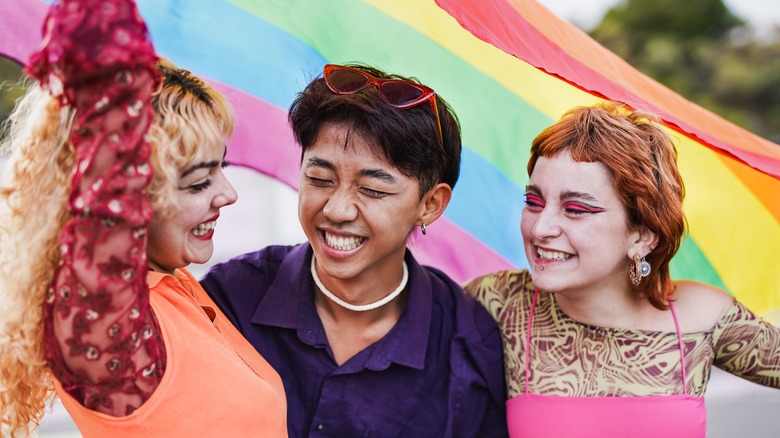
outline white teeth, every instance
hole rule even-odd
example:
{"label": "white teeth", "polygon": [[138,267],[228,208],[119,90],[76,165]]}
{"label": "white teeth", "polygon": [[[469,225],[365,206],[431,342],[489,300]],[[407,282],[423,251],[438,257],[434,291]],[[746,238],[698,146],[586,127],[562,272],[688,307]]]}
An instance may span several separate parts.
{"label": "white teeth", "polygon": [[203,236],[215,228],[216,224],[216,221],[212,221],[200,224],[197,227],[193,228],[191,232],[196,236]]}
{"label": "white teeth", "polygon": [[345,251],[353,250],[362,244],[365,238],[359,237],[351,237],[335,236],[330,234],[326,232],[324,233],[325,237],[325,241],[327,245],[335,249]]}
{"label": "white teeth", "polygon": [[537,252],[540,258],[548,260],[565,260],[571,257],[571,255],[566,253],[555,251],[550,251],[544,250],[540,248],[537,248]]}

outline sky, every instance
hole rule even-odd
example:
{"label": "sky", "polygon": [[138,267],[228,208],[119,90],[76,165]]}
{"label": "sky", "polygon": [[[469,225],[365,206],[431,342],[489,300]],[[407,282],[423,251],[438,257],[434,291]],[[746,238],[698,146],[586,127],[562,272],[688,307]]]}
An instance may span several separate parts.
{"label": "sky", "polygon": [[[539,0],[540,3],[561,17],[583,29],[588,30],[598,24],[606,11],[622,1],[620,0]],[[758,35],[768,34],[773,27],[780,26],[780,0],[724,0],[724,2],[733,13],[757,29]]]}

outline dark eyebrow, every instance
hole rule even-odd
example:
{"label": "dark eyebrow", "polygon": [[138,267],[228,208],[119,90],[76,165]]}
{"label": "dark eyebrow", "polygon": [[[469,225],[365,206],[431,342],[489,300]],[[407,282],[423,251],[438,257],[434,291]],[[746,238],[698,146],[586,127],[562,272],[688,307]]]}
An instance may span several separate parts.
{"label": "dark eyebrow", "polygon": [[218,161],[212,161],[208,162],[202,162],[190,167],[183,172],[181,176],[183,178],[199,169],[208,168],[215,168],[219,166],[220,162]]}
{"label": "dark eyebrow", "polygon": [[[211,161],[209,162],[202,162],[191,167],[187,169],[182,173],[181,178],[185,177],[190,174],[199,169],[206,168],[214,168],[220,165],[220,161]],[[222,159],[223,161],[227,153],[227,149],[226,144],[224,150]]]}
{"label": "dark eyebrow", "polygon": [[[385,170],[376,168],[360,169],[360,175],[378,179],[390,184],[394,184],[397,183],[397,179]],[[306,167],[319,167],[335,171],[335,165],[330,161],[317,157],[310,157],[306,163]]]}
{"label": "dark eyebrow", "polygon": [[362,169],[360,172],[361,175],[378,179],[390,184],[394,184],[398,182],[395,177],[389,173],[381,169]]}
{"label": "dark eyebrow", "polygon": [[525,189],[527,193],[528,192],[533,192],[534,194],[541,195],[541,191],[538,186],[532,184],[528,184]]}
{"label": "dark eyebrow", "polygon": [[321,158],[315,156],[308,159],[306,163],[306,167],[320,167],[331,170],[335,170],[335,166],[331,162]]}

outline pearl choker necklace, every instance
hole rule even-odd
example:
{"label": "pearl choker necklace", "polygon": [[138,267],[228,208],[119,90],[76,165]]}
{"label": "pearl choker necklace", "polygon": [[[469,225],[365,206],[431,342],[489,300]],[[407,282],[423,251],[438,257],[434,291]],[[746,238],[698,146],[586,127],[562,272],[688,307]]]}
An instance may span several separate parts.
{"label": "pearl choker necklace", "polygon": [[393,300],[395,298],[403,291],[407,284],[408,280],[408,269],[405,261],[403,264],[403,277],[398,287],[385,297],[375,302],[362,305],[357,305],[351,304],[339,298],[324,286],[318,276],[316,270],[314,257],[312,257],[311,268],[311,274],[316,285],[322,293],[324,295],[340,306],[350,310],[358,312],[372,310],[382,306]]}

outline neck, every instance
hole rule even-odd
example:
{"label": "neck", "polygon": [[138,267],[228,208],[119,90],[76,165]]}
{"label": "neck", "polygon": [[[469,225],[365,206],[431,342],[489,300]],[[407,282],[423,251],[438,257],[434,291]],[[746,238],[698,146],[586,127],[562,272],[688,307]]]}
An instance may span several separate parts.
{"label": "neck", "polygon": [[164,268],[152,260],[148,258],[148,269],[152,271],[171,275],[174,275],[175,271],[175,269],[168,269]]}
{"label": "neck", "polygon": [[577,291],[564,291],[555,293],[555,299],[562,311],[573,319],[581,323],[603,327],[624,328],[636,328],[640,321],[639,317],[647,301],[640,298],[629,288],[621,288],[609,289],[605,288],[598,291],[581,292]]}
{"label": "neck", "polygon": [[401,294],[406,288],[408,281],[408,270],[404,261],[402,265],[402,276],[395,288],[389,290],[386,284],[379,283],[378,291],[371,290],[367,293],[351,293],[343,287],[332,290],[325,286],[320,279],[315,258],[312,258],[311,267],[311,273],[316,289],[319,293],[315,302],[332,313],[344,311],[356,313],[384,313],[390,308],[396,308]]}

